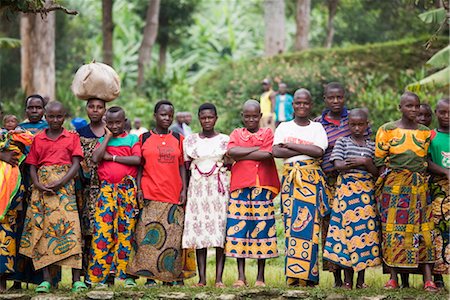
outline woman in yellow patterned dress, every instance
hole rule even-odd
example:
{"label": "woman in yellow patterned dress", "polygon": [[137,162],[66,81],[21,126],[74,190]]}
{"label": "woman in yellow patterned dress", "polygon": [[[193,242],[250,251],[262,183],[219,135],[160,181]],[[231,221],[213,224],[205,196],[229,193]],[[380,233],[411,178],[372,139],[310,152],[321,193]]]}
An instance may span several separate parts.
{"label": "woman in yellow patterned dress", "polygon": [[399,108],[403,116],[400,120],[384,124],[378,131],[376,136],[375,165],[380,168],[380,177],[377,182],[378,191],[377,195],[379,204],[382,229],[382,254],[384,262],[391,268],[391,279],[386,283],[385,288],[390,289],[398,288],[397,274],[400,268],[415,268],[421,265],[423,272],[425,285],[424,289],[428,291],[436,291],[437,289],[431,277],[431,271],[435,258],[433,243],[435,233],[432,215],[432,203],[428,187],[428,181],[426,173],[427,165],[427,153],[430,142],[430,132],[428,128],[415,122],[419,109],[420,101],[416,93],[406,92],[402,95]]}

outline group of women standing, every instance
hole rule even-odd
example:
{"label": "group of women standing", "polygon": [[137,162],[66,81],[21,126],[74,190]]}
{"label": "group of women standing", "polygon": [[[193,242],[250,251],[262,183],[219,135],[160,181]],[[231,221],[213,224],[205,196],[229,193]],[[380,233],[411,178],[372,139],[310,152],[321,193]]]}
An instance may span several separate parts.
{"label": "group of women standing", "polygon": [[[216,131],[217,109],[212,103],[204,103],[198,109],[198,119],[202,128],[200,132],[185,137],[170,130],[175,108],[168,100],[160,100],[154,107],[155,128],[139,136],[140,162],[135,185],[129,192],[136,195],[138,211],[132,218],[137,219],[134,231],[127,235],[134,247],[132,258],[126,268],[127,278],[146,277],[148,287],[160,281],[167,285],[183,285],[183,280],[194,276],[197,264],[199,279],[197,287],[206,286],[207,248],[216,247],[216,288],[225,287],[222,278],[226,256],[237,259],[238,277],[232,287],[248,286],[245,270],[245,258],[257,259],[258,269],[255,286],[265,286],[265,260],[278,256],[274,198],[281,193],[281,212],[285,236],[285,275],[288,286],[313,286],[319,283],[319,246],[321,232],[325,268],[334,273],[335,286],[353,289],[353,272],[358,272],[356,288],[365,288],[364,269],[385,263],[390,269],[391,278],[384,287],[398,289],[397,274],[404,268],[422,267],[426,291],[437,291],[432,279],[433,263],[439,261],[440,273],[448,273],[448,247],[437,254],[434,241],[446,242],[435,227],[432,214],[433,203],[428,186],[427,167],[447,183],[447,188],[440,182],[442,206],[448,206],[448,163],[436,165],[429,161],[428,151],[432,134],[428,128],[417,124],[416,119],[420,102],[418,96],[409,92],[402,95],[400,103],[401,119],[384,125],[378,131],[375,144],[371,139],[368,112],[364,109],[346,110],[345,105],[345,90],[339,83],[331,83],[325,87],[324,100],[327,107],[319,118],[311,120],[313,100],[308,90],[300,89],[295,92],[293,102],[294,120],[279,124],[275,131],[260,127],[261,113],[260,104],[254,100],[245,101],[241,113],[243,128],[234,129],[229,136]],[[91,156],[97,151],[102,136],[110,132],[102,118],[106,111],[105,102],[99,99],[89,99],[86,110],[91,123],[78,130],[84,155],[79,193],[84,245],[89,248],[94,230],[98,229],[93,211],[99,200],[100,187],[97,168]],[[448,141],[449,100],[445,99],[438,103],[437,111],[442,111],[437,132],[441,141]],[[283,159],[282,177],[280,181],[274,158]],[[90,258],[84,254],[85,266]],[[116,162],[116,154],[108,159]],[[344,281],[340,278],[344,269]]]}

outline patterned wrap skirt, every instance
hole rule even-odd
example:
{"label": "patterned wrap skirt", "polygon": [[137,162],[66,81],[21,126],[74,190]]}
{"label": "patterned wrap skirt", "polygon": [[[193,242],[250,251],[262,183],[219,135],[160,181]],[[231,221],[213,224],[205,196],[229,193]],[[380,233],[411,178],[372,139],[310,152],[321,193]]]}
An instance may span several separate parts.
{"label": "patterned wrap skirt", "polygon": [[[34,188],[32,194],[30,203],[28,207],[24,225],[24,229],[20,243],[20,253],[32,259],[35,271],[53,264],[79,269],[82,267],[82,244],[80,222],[75,195],[74,185],[74,181],[70,180],[67,184],[58,190],[56,194],[44,193]],[[55,165],[51,166],[41,166],[37,173],[40,183],[47,184],[60,179],[66,174],[69,169],[69,165]]]}
{"label": "patterned wrap skirt", "polygon": [[436,262],[433,271],[434,274],[450,274],[450,205],[449,182],[446,178],[440,177],[433,177],[431,180],[431,194],[433,201],[433,216],[435,225],[439,233],[436,238],[434,243],[436,247]]}
{"label": "patterned wrap skirt", "polygon": [[231,192],[231,197],[228,203],[227,216],[225,254],[226,256],[238,258],[245,258],[262,259],[278,257],[276,229],[275,224],[275,215],[273,201],[276,194],[270,190],[262,187],[248,187],[250,188],[238,189]]}
{"label": "patterned wrap skirt", "polygon": [[281,207],[285,230],[285,273],[288,285],[297,280],[319,282],[319,254],[320,218],[329,213],[329,199],[331,196],[325,182],[324,174],[320,167],[318,162],[314,160],[306,160],[293,163],[288,163],[284,165],[281,191]]}
{"label": "patterned wrap skirt", "polygon": [[435,260],[435,253],[434,240],[437,233],[435,229],[432,213],[433,208],[428,186],[428,178],[422,174],[404,169],[405,170],[393,170],[387,169],[386,172],[379,177],[376,184],[376,189],[382,228],[382,254],[383,260],[388,267],[409,268],[415,268],[421,263],[433,263]]}
{"label": "patterned wrap skirt", "polygon": [[356,272],[363,270],[368,267],[376,266],[381,264],[380,251],[379,224],[378,215],[374,195],[374,187],[373,176],[367,172],[357,172],[353,173],[342,174],[338,177],[336,193],[334,198],[333,205],[327,237],[324,249],[324,259],[340,265],[345,268],[351,268]]}
{"label": "patterned wrap skirt", "polygon": [[182,240],[184,220],[184,210],[182,206],[166,202],[152,201],[145,200],[145,207],[141,210],[139,219],[136,226],[135,237],[135,252],[128,265],[126,273],[166,282],[178,281],[195,276],[195,251],[190,249],[182,249]]}

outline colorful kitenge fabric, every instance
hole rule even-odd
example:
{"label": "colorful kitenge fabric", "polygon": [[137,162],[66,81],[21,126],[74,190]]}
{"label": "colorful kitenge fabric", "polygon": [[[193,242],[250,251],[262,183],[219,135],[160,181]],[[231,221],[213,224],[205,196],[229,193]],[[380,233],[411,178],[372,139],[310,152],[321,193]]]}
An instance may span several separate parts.
{"label": "colorful kitenge fabric", "polygon": [[18,191],[15,195],[11,203],[10,208],[7,212],[5,217],[0,221],[0,275],[11,273],[15,272],[15,266],[17,250],[16,242],[17,240],[17,223],[16,223],[18,211],[15,208],[22,200],[24,193],[24,187],[25,186],[21,185]]}
{"label": "colorful kitenge fabric", "polygon": [[22,176],[19,167],[25,157],[22,149],[26,146],[30,146],[32,142],[33,136],[30,132],[25,131],[23,132],[3,132],[0,137],[0,151],[12,151],[16,153],[19,161],[18,166],[13,166],[6,162],[0,160],[0,174],[3,174],[0,178],[0,222],[8,215],[8,211],[12,203],[22,184]]}
{"label": "colorful kitenge fabric", "polygon": [[428,187],[428,181],[427,177],[419,173],[406,170],[399,171],[387,169],[387,174],[382,174],[378,180],[376,186],[381,186],[380,195],[378,199],[382,230],[382,251],[383,261],[390,267],[416,267],[421,263],[432,263],[435,261],[434,238],[436,235],[432,214],[432,203]]}
{"label": "colorful kitenge fabric", "polygon": [[319,162],[314,160],[306,160],[284,164],[282,181],[281,196],[281,209],[285,230],[285,273],[288,283],[293,280],[298,279],[305,281],[319,282],[319,238],[320,230],[319,219],[329,212],[328,198],[331,197],[325,183],[324,175],[319,165]]}
{"label": "colorful kitenge fabric", "polygon": [[127,279],[126,270],[132,249],[136,219],[138,212],[138,205],[136,197],[136,185],[133,177],[127,176],[119,184],[112,184],[105,181],[101,181],[101,187],[94,215],[94,228],[90,250],[90,259],[88,267],[86,281],[90,283],[105,283],[109,274],[115,274],[116,278],[123,279]]}
{"label": "colorful kitenge fabric", "polygon": [[83,151],[84,157],[80,165],[82,185],[83,188],[82,193],[81,218],[82,224],[81,222],[82,230],[84,235],[92,235],[95,217],[94,216],[97,199],[100,192],[100,184],[97,171],[97,165],[92,160],[92,155],[99,138],[88,138],[80,136],[81,147]]}
{"label": "colorful kitenge fabric", "polygon": [[333,205],[327,237],[323,255],[325,259],[333,262],[347,268],[351,268],[356,272],[361,271],[368,267],[372,267],[381,264],[380,251],[379,228],[376,205],[374,198],[374,186],[373,177],[370,173],[359,171],[360,172],[342,174],[338,177],[337,188]]}
{"label": "colorful kitenge fabric", "polygon": [[166,202],[154,201],[145,200],[145,205],[141,212],[136,228],[135,238],[136,248],[134,257],[129,264],[127,269],[127,273],[152,279],[167,282],[178,281],[195,276],[195,252],[191,250],[182,250],[182,239],[184,220],[184,211],[182,206]]}
{"label": "colorful kitenge fabric", "polygon": [[430,141],[430,130],[422,125],[418,125],[418,129],[405,129],[397,127],[396,122],[390,122],[380,127],[377,133],[374,164],[379,167],[385,166],[387,171],[378,178],[376,185],[376,195],[381,219],[382,233],[382,251],[383,261],[390,267],[415,268],[420,263],[432,263],[436,259],[433,245],[436,234],[432,217],[432,203],[428,187],[428,180],[425,174],[427,166],[427,154]]}
{"label": "colorful kitenge fabric", "polygon": [[[334,171],[332,175],[331,173],[325,175],[325,179],[326,183],[329,193],[331,199],[328,201],[330,209],[330,213],[333,206],[333,199],[336,191],[337,177],[334,176]],[[321,233],[321,250],[323,255],[324,248],[326,241],[330,219],[330,214],[326,214],[320,221]],[[331,262],[327,260],[322,260],[322,271],[326,271],[334,272],[342,270],[340,266]]]}
{"label": "colorful kitenge fabric", "polygon": [[212,247],[224,247],[226,227],[227,205],[229,198],[230,173],[224,165],[224,156],[227,150],[227,146],[229,139],[228,135],[220,134],[210,138],[202,138],[197,134],[192,134],[184,140],[184,149],[185,161],[190,161],[190,167],[191,175],[188,189],[183,238],[182,245],[184,249],[198,249]]}
{"label": "colorful kitenge fabric", "polygon": [[275,216],[273,200],[277,194],[272,191],[262,187],[248,187],[250,188],[239,189],[232,191],[227,210],[226,238],[225,251],[226,256],[238,258],[247,258],[262,259],[278,257],[276,229],[275,222]]}
{"label": "colorful kitenge fabric", "polygon": [[433,271],[434,274],[450,274],[450,204],[449,181],[443,177],[434,177],[431,181],[431,193],[433,201],[433,215],[435,226],[440,233],[436,238],[434,243],[436,250],[436,262]]}
{"label": "colorful kitenge fabric", "polygon": [[[32,194],[30,203],[28,207],[24,227],[20,244],[20,253],[28,257],[32,258],[35,270],[54,264],[61,266],[65,266],[77,269],[81,269],[82,250],[82,244],[80,224],[75,195],[73,179],[54,194],[44,193],[34,188]],[[41,166],[38,171],[38,179],[43,185],[59,180],[66,174],[69,169],[69,165]]]}

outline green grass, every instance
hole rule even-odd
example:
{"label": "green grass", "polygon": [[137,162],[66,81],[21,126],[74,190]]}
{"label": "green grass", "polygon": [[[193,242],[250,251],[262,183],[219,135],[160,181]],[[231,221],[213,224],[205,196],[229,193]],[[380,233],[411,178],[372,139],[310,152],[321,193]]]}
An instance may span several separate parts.
{"label": "green grass", "polygon": [[[387,295],[391,299],[449,299],[448,293],[444,291],[437,294],[431,294],[423,291],[422,275],[410,275],[410,283],[413,288],[394,291],[384,291],[383,286],[388,279],[388,275],[382,273],[381,267],[371,268],[366,270],[366,282],[371,288],[362,290],[345,291],[341,289],[333,289],[333,275],[329,272],[321,271],[320,276],[320,282],[319,286],[312,289],[304,289],[310,292],[312,299],[324,299],[331,294],[342,294],[352,299],[356,299],[365,296]],[[207,292],[215,295],[223,293],[236,293],[237,291],[231,288],[232,284],[237,278],[237,268],[236,259],[231,258],[227,258],[223,278],[225,285],[229,287],[223,290],[213,288],[215,277],[215,253],[214,249],[209,249],[208,253],[207,276],[207,288],[188,288],[198,281],[198,276],[185,281],[186,287],[160,287],[148,289],[144,288],[145,279],[141,278],[137,281],[139,286],[132,291],[144,293],[146,299],[156,299],[158,294],[170,292],[182,292],[192,296],[201,292]],[[278,239],[278,248],[280,256],[277,258],[267,260],[265,275],[268,289],[288,290],[285,284],[284,269],[284,236],[279,207],[279,196],[275,199]],[[59,289],[54,293],[67,295],[70,291],[71,285],[71,274],[69,269],[63,269],[63,275],[62,282]],[[248,284],[252,287],[255,281],[257,270],[256,260],[249,260],[246,263],[246,273]],[[132,297],[126,294],[127,289],[124,288],[122,282],[118,281],[112,290],[118,293],[117,297],[125,299]],[[446,286],[450,287],[450,280],[449,276],[445,276]],[[33,294],[34,286],[30,284],[30,289],[27,293]],[[82,294],[78,296],[82,298]]]}

